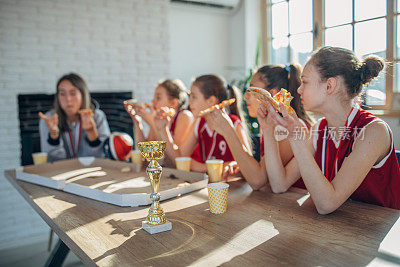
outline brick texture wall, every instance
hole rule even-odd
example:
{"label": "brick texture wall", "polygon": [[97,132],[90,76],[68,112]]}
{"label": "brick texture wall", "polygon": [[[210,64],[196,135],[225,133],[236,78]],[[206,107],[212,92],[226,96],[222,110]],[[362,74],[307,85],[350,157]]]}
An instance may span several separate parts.
{"label": "brick texture wall", "polygon": [[47,239],[48,227],[4,177],[3,170],[18,167],[20,159],[19,125],[17,111],[17,94],[22,93],[54,93],[56,80],[63,74],[73,71],[81,74],[86,81],[90,90],[95,91],[132,90],[138,99],[148,102],[152,97],[155,83],[161,78],[168,76],[169,64],[168,0],[73,0],[0,0],[0,213],[0,249],[23,244],[39,238]]}

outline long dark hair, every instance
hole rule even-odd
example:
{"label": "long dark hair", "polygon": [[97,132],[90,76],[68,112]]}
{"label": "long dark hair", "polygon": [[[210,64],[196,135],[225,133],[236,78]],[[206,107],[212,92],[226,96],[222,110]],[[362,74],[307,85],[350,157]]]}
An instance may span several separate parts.
{"label": "long dark hair", "polygon": [[326,46],[315,51],[307,64],[311,64],[315,66],[323,80],[333,77],[339,76],[343,77],[345,83],[347,88],[348,97],[353,98],[359,95],[362,89],[362,87],[367,85],[375,78],[376,78],[383,69],[385,65],[385,61],[380,57],[373,55],[367,57],[361,62],[355,55],[353,51],[343,48]]}
{"label": "long dark hair", "polygon": [[219,102],[232,98],[236,98],[236,101],[231,105],[228,108],[229,113],[238,116],[242,122],[244,128],[246,133],[246,137],[251,147],[251,140],[249,136],[249,132],[246,119],[242,110],[242,96],[239,91],[237,87],[229,85],[229,84],[225,86],[224,80],[218,76],[213,74],[209,74],[207,75],[203,75],[196,78],[193,83],[197,85],[206,99],[212,96],[215,96]]}
{"label": "long dark hair", "polygon": [[173,80],[169,79],[165,79],[158,82],[158,86],[160,86],[166,89],[167,94],[170,99],[178,99],[178,109],[179,109],[185,106],[187,102],[188,98],[188,91],[185,85],[181,80],[177,79],[173,79]]}
{"label": "long dark hair", "polygon": [[64,111],[61,107],[58,98],[59,91],[58,87],[62,81],[67,80],[74,86],[79,90],[82,95],[82,100],[81,109],[90,109],[94,110],[94,105],[91,104],[91,99],[89,91],[85,82],[78,74],[74,73],[70,73],[61,77],[58,81],[56,87],[56,93],[54,103],[54,108],[59,118],[59,129],[62,131],[66,131],[70,130],[67,121],[66,115]]}
{"label": "long dark hair", "polygon": [[295,111],[298,117],[310,125],[312,125],[314,122],[313,118],[305,111],[301,102],[300,96],[297,91],[301,84],[301,74],[302,70],[300,66],[296,64],[291,64],[287,66],[281,65],[267,65],[260,68],[257,71],[265,85],[265,89],[269,91],[274,88],[278,89],[283,88],[290,92],[294,98],[291,102],[291,106]]}

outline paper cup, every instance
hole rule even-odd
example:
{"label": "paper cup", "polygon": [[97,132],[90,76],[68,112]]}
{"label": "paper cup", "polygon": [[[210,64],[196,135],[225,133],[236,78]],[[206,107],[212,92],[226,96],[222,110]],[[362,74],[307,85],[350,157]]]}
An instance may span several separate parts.
{"label": "paper cup", "polygon": [[131,157],[132,163],[136,164],[140,164],[141,165],[143,161],[142,158],[141,152],[138,150],[132,150],[131,153]]}
{"label": "paper cup", "polygon": [[227,206],[227,198],[229,185],[226,183],[212,183],[207,185],[208,190],[209,204],[210,208],[210,212],[214,214],[221,214],[226,212]]}
{"label": "paper cup", "polygon": [[223,163],[225,162],[222,160],[217,159],[213,159],[211,160],[206,160],[207,170],[207,171],[209,178],[209,182],[211,183],[220,182],[222,179]]}
{"label": "paper cup", "polygon": [[47,153],[45,152],[39,152],[37,153],[33,153],[32,156],[34,164],[34,165],[43,164],[41,163],[46,163],[47,161]]}
{"label": "paper cup", "polygon": [[131,153],[132,167],[132,171],[136,173],[140,172],[142,168],[143,160],[142,156],[139,150],[132,150]]}
{"label": "paper cup", "polygon": [[190,171],[191,162],[191,158],[189,157],[176,157],[175,160],[176,164],[176,168],[179,170],[186,171]]}
{"label": "paper cup", "polygon": [[88,166],[92,164],[95,159],[95,157],[79,157],[78,160],[83,166]]}

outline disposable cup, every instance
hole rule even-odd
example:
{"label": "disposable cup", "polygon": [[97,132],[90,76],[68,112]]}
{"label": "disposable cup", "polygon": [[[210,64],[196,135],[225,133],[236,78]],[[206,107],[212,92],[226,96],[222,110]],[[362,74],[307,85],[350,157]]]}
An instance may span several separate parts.
{"label": "disposable cup", "polygon": [[206,160],[207,170],[207,171],[209,178],[209,182],[211,183],[220,182],[222,179],[223,163],[225,162],[222,160],[217,159],[213,159],[211,160]]}
{"label": "disposable cup", "polygon": [[47,161],[47,153],[45,152],[39,152],[37,153],[33,153],[32,156],[34,164],[34,165],[43,164],[41,163],[46,163]]}
{"label": "disposable cup", "polygon": [[207,185],[208,190],[209,204],[210,208],[210,212],[214,214],[221,214],[226,212],[227,206],[227,201],[228,191],[229,185],[226,183],[211,183]]}
{"label": "disposable cup", "polygon": [[175,157],[176,167],[179,170],[187,171],[190,171],[191,162],[191,158],[189,157],[177,157],[176,159]]}

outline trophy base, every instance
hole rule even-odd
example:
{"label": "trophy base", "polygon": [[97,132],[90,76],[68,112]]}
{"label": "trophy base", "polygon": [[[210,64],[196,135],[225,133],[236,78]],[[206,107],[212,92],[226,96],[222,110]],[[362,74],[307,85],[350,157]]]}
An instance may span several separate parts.
{"label": "trophy base", "polygon": [[172,229],[172,223],[168,221],[165,222],[165,223],[158,225],[151,225],[146,221],[142,221],[142,228],[146,231],[151,234],[155,234],[161,232],[168,231]]}

